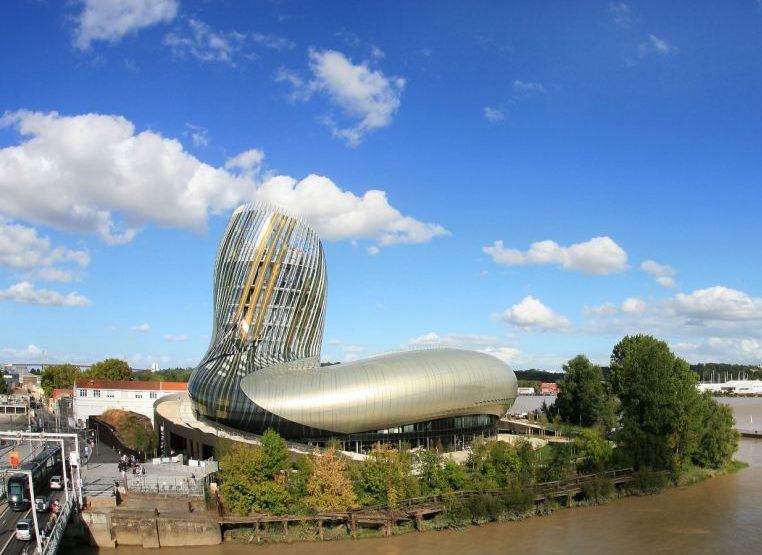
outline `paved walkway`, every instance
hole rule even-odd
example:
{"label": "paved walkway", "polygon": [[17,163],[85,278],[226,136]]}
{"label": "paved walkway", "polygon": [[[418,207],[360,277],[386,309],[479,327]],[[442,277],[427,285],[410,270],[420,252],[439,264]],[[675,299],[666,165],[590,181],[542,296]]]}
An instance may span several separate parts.
{"label": "paved walkway", "polygon": [[125,475],[118,470],[118,462],[94,462],[94,460],[102,457],[96,457],[82,465],[82,477],[85,491],[91,495],[111,495],[115,479],[123,486],[125,476],[128,481],[128,487],[139,485],[146,489],[152,490],[158,485],[159,492],[176,492],[183,489],[187,490],[189,486],[199,486],[207,473],[207,469],[198,467],[191,467],[178,463],[153,464],[149,462],[143,465],[147,471],[145,475],[132,474],[132,470],[128,470]]}

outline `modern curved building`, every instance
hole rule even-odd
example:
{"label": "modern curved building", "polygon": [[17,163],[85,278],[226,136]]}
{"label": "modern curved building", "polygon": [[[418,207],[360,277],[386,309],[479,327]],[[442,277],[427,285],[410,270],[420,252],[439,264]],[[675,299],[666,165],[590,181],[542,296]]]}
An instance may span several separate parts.
{"label": "modern curved building", "polygon": [[326,301],[326,269],[322,246],[316,233],[302,222],[278,210],[256,205],[246,205],[235,210],[222,238],[215,264],[214,297],[214,330],[208,351],[192,374],[188,389],[196,419],[259,435],[271,427],[291,441],[321,443],[333,438],[359,446],[382,439],[407,441],[424,445],[433,440],[448,444],[464,442],[495,431],[497,420],[507,412],[517,396],[517,378],[504,362],[483,353],[447,348],[393,353],[338,365],[320,366],[320,356]]}

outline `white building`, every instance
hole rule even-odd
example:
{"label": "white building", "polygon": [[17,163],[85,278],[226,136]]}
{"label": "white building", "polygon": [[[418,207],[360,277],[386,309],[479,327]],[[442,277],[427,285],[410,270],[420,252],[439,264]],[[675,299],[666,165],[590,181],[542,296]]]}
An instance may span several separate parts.
{"label": "white building", "polygon": [[86,422],[89,416],[98,415],[109,409],[118,409],[137,413],[147,416],[153,423],[154,413],[153,406],[157,399],[169,394],[187,391],[187,383],[178,382],[133,381],[98,380],[76,380],[73,387],[73,415],[76,422]]}
{"label": "white building", "polygon": [[758,380],[735,380],[722,383],[706,383],[698,384],[699,391],[703,392],[707,391],[740,395],[762,395],[762,381]]}

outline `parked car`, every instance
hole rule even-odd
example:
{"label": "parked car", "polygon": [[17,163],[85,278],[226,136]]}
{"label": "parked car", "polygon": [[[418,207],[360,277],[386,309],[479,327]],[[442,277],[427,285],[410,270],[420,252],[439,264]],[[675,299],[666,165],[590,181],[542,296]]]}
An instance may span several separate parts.
{"label": "parked car", "polygon": [[64,489],[63,478],[59,475],[55,475],[51,477],[49,484],[49,488],[52,490],[60,490]]}
{"label": "parked car", "polygon": [[45,496],[36,496],[35,500],[36,512],[40,513],[50,512],[50,503]]}
{"label": "parked car", "polygon": [[33,521],[30,519],[22,519],[17,522],[16,526],[15,533],[17,539],[23,541],[28,541],[33,539]]}

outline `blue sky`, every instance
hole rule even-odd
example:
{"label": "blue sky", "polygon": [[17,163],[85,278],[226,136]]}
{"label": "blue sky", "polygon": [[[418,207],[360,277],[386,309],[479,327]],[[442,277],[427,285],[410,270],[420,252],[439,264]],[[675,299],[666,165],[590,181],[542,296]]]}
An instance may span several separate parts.
{"label": "blue sky", "polygon": [[5,4],[0,19],[0,357],[5,362],[90,362],[117,355],[137,367],[193,366],[207,349],[211,325],[212,266],[218,241],[233,208],[252,199],[280,205],[311,223],[323,239],[330,276],[323,359],[341,362],[395,349],[450,345],[490,352],[517,368],[557,368],[579,352],[605,365],[614,344],[625,334],[644,332],[666,339],[677,353],[691,361],[762,363],[762,201],[762,3],[751,0],[731,2],[350,2],[118,0],[56,2],[33,0]]}

